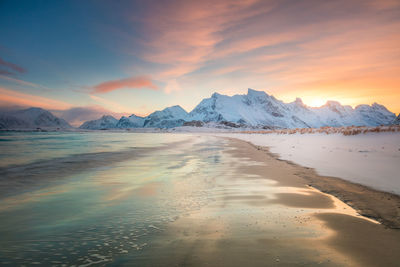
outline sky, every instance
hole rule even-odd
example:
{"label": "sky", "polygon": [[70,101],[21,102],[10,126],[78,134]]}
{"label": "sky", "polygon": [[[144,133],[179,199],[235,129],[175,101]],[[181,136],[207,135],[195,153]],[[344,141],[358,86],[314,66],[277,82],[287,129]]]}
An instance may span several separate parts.
{"label": "sky", "polygon": [[250,0],[230,1],[226,0],[178,1],[108,1],[100,0],[16,1],[0,0],[0,107],[18,107],[37,106],[50,110],[74,124],[106,114],[117,116],[130,114],[143,115],[177,104],[190,112],[203,98],[210,97],[213,92],[230,95],[246,93],[248,88],[264,91],[285,102],[292,102],[299,96],[308,106],[321,106],[328,100],[335,100],[347,105],[381,103],[394,113],[400,113],[400,0],[334,0],[330,1],[316,0]]}

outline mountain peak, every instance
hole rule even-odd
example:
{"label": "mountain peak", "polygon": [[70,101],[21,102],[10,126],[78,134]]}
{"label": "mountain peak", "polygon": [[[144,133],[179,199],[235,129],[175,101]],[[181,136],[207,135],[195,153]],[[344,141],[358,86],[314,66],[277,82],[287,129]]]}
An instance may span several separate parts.
{"label": "mountain peak", "polygon": [[214,92],[211,97],[212,98],[216,98],[222,95],[216,92]]}
{"label": "mountain peak", "polygon": [[262,96],[268,96],[268,94],[264,91],[260,91],[249,88],[248,89],[247,95],[250,96],[255,96],[253,97]]}
{"label": "mountain peak", "polygon": [[304,104],[301,98],[297,97],[295,101],[294,101],[297,105],[302,106],[304,106]]}
{"label": "mountain peak", "polygon": [[48,111],[46,110],[45,110],[39,107],[32,107],[28,108],[22,111]]}
{"label": "mountain peak", "polygon": [[324,107],[330,107],[334,108],[332,107],[336,107],[343,106],[339,103],[341,102],[330,100],[328,100],[325,105],[321,106]]}
{"label": "mountain peak", "polygon": [[102,117],[96,120],[92,120],[84,122],[79,128],[82,129],[98,130],[103,129],[108,129],[115,128],[115,127],[117,123],[119,121],[112,116],[110,115],[103,115]]}
{"label": "mountain peak", "polygon": [[[142,120],[143,117],[135,115],[136,114],[132,114],[128,117],[131,118],[141,118]],[[124,115],[123,117],[125,117]]]}
{"label": "mountain peak", "polygon": [[104,120],[105,119],[115,119],[113,116],[109,115],[104,115],[100,118]]}
{"label": "mountain peak", "polygon": [[169,110],[182,111],[186,113],[186,111],[179,105],[173,105],[175,106],[168,107],[163,110]]}

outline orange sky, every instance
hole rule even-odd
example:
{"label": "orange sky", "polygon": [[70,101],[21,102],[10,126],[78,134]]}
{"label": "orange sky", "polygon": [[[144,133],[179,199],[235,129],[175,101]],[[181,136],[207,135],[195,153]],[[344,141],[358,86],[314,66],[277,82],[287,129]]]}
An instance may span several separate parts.
{"label": "orange sky", "polygon": [[[297,97],[302,98],[304,103],[313,106],[323,105],[327,100],[336,100],[349,105],[380,103],[395,113],[400,113],[400,0],[337,0],[333,1],[303,0],[296,1],[286,0],[214,0],[194,1],[173,0],[169,1],[122,1],[119,5],[110,3],[99,3],[95,6],[69,1],[42,6],[43,14],[31,15],[29,6],[14,10],[12,4],[3,8],[0,30],[6,32],[0,38],[0,105],[37,105],[51,109],[63,109],[98,106],[113,112],[145,115],[155,110],[177,104],[189,111],[204,98],[216,91],[228,95],[246,93],[247,88],[263,90],[286,102],[291,102]],[[20,23],[11,23],[11,18],[31,16],[32,24]],[[59,12],[66,18],[75,18],[67,23],[58,17]],[[45,11],[52,10],[54,14]]]}

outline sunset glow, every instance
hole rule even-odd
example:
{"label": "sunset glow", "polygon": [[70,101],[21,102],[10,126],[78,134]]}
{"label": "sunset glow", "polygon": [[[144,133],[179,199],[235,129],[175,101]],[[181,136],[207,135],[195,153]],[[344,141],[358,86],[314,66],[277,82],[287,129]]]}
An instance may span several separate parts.
{"label": "sunset glow", "polygon": [[319,107],[325,104],[326,102],[326,100],[317,98],[315,98],[308,102],[306,102],[306,105],[313,107]]}
{"label": "sunset glow", "polygon": [[[393,0],[375,1],[311,1],[261,1],[257,0],[239,1],[174,1],[120,1],[118,5],[108,1],[61,1],[27,2],[2,1],[0,15],[0,85],[2,89],[19,95],[18,99],[7,94],[0,94],[0,103],[4,106],[17,106],[38,105],[61,113],[70,108],[85,108],[102,107],[110,113],[145,114],[173,105],[180,105],[189,112],[204,98],[215,92],[230,94],[246,94],[247,88],[262,90],[286,102],[292,102],[299,96],[306,105],[315,107],[323,105],[329,100],[335,100],[354,107],[360,104],[380,103],[396,114],[400,112],[400,1]],[[37,99],[50,99],[41,102]]]}

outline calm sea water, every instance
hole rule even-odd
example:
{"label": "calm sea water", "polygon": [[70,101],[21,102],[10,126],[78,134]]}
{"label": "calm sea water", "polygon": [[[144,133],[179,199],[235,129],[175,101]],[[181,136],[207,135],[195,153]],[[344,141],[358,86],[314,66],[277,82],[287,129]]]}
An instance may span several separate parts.
{"label": "calm sea water", "polygon": [[[121,133],[12,133],[8,132],[0,134],[0,162],[4,180],[8,174],[15,171],[23,189],[20,193],[17,185],[9,189],[13,194],[2,199],[0,203],[0,265],[11,266],[35,265],[82,266],[116,264],[123,255],[128,254],[133,261],[128,265],[135,265],[135,258],[140,257],[141,251],[151,244],[153,238],[168,224],[188,212],[198,209],[210,201],[207,191],[207,179],[218,174],[216,163],[222,154],[217,142],[212,145],[204,138],[188,135]],[[64,175],[65,165],[84,154],[86,158],[108,157],[108,152],[113,152],[112,157],[90,168],[84,165],[74,165],[75,170],[72,174]],[[40,173],[33,176],[36,181],[30,181],[23,176],[33,170]],[[22,183],[29,184],[25,188]],[[53,171],[59,169],[58,173]]]}

